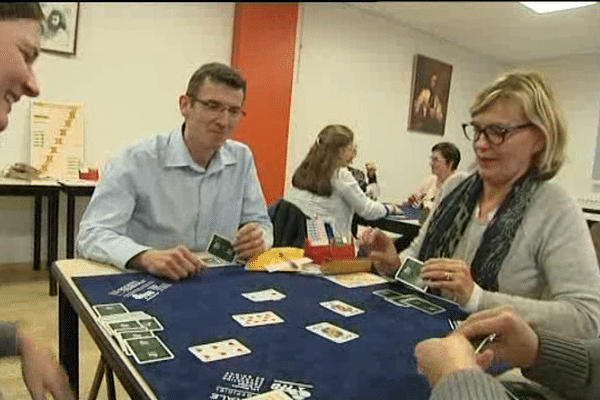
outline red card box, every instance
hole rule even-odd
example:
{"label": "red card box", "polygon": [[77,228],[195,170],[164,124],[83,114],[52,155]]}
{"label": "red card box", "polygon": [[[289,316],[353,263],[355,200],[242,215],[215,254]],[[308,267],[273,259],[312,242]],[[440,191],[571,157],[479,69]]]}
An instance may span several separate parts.
{"label": "red card box", "polygon": [[306,240],[304,248],[306,256],[310,258],[319,264],[332,260],[339,259],[351,259],[355,258],[355,249],[353,243],[339,246],[333,245],[311,246],[308,240]]}

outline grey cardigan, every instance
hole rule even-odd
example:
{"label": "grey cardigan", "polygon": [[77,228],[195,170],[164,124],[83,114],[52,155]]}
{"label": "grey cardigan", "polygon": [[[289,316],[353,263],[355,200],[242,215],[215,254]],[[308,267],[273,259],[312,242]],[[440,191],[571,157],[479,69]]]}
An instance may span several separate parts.
{"label": "grey cardigan", "polygon": [[[476,311],[488,309],[504,304],[511,304],[518,313],[541,329],[559,333],[567,337],[585,338],[598,338],[600,331],[600,271],[588,227],[580,208],[574,199],[555,183],[545,182],[538,189],[526,211],[521,225],[516,233],[508,253],[501,266],[498,278],[499,292],[483,291]],[[416,257],[429,223],[428,219],[411,245],[401,254],[401,258],[407,255]],[[454,186],[444,187],[435,205],[455,187],[460,182],[456,182]]]}

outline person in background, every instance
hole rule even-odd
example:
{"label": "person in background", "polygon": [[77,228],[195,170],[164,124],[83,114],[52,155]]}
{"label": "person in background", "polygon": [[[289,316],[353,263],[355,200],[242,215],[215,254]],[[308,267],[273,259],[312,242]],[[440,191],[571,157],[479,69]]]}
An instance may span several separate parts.
{"label": "person in background", "polygon": [[[597,399],[600,392],[600,338],[586,340],[567,338],[559,334],[536,330],[510,307],[504,306],[471,314],[454,332],[443,338],[428,339],[418,343],[415,349],[419,371],[426,376],[432,388],[431,400],[477,400],[481,399],[510,400],[507,389],[513,394],[523,394],[525,398],[557,398],[556,393],[568,400],[588,400]],[[493,360],[497,360],[521,369],[522,375],[532,381],[499,381],[484,372]],[[495,338],[480,354],[475,354],[470,339],[485,337],[495,333]],[[526,397],[533,394],[539,397]]]}
{"label": "person in background", "polygon": [[443,187],[430,215],[414,241],[399,257],[388,237],[378,230],[364,230],[362,242],[372,249],[371,256],[380,272],[391,275],[399,268],[404,257],[411,256],[425,262],[420,275],[434,291],[457,303],[470,313],[509,303],[521,315],[543,329],[578,338],[597,338],[600,332],[600,272],[588,228],[581,209],[574,198],[557,184],[550,181],[559,171],[564,161],[567,131],[551,89],[538,73],[509,73],[478,94],[470,110],[471,121],[463,125],[464,134],[472,143],[477,165],[476,171],[453,187]]}
{"label": "person in background", "polygon": [[407,202],[413,206],[425,208],[430,210],[434,201],[439,194],[444,183],[449,182],[449,185],[453,185],[454,180],[460,181],[466,177],[466,173],[457,171],[461,158],[460,150],[453,144],[449,142],[441,142],[434,145],[431,150],[431,156],[430,163],[432,174],[426,179],[422,185],[418,188],[408,197]]}
{"label": "person in background", "polygon": [[353,131],[343,125],[328,125],[320,131],[315,142],[311,147],[307,155],[296,170],[292,179],[292,185],[284,199],[297,207],[310,219],[320,218],[331,224],[336,237],[345,237],[349,241],[351,237],[351,222],[355,213],[366,219],[371,220],[382,218],[395,211],[395,205],[381,203],[370,199],[361,189],[358,182],[347,168],[356,153]]}
{"label": "person in background", "polygon": [[[350,165],[347,167],[359,184],[359,186],[364,193],[372,200],[377,200],[379,196],[380,190],[377,182],[376,167],[373,162],[366,162],[365,165],[366,175],[362,170],[354,168]],[[355,153],[356,156],[356,150]]]}
{"label": "person in background", "polygon": [[246,80],[229,66],[219,63],[210,63],[202,66],[191,76],[186,93],[180,96],[179,105],[184,121],[181,127],[153,136],[126,150],[108,164],[83,216],[77,241],[78,251],[83,257],[116,266],[140,270],[174,280],[178,280],[193,275],[206,266],[193,252],[206,250],[214,233],[230,239],[238,259],[245,260],[266,250],[273,244],[272,227],[257,174],[252,153],[248,146],[230,139],[244,114],[243,107],[246,95]]}
{"label": "person in background", "polygon": [[[4,131],[8,124],[8,118],[12,105],[18,102],[22,96],[37,97],[40,91],[33,69],[33,65],[37,58],[40,50],[41,23],[43,16],[39,3],[0,3],[0,48],[2,56],[0,60],[0,88],[2,95],[0,109],[0,131]],[[70,391],[67,376],[56,362],[49,348],[36,342],[29,330],[22,326],[11,322],[0,322],[0,357],[20,356],[24,382],[34,400],[46,399],[46,393],[50,393],[56,400],[75,400],[74,394]]]}

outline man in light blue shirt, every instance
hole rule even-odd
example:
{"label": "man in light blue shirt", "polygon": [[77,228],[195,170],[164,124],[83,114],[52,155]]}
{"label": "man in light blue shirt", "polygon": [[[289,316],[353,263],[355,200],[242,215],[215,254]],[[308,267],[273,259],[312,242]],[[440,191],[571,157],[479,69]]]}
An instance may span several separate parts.
{"label": "man in light blue shirt", "polygon": [[195,72],[190,81],[186,93],[179,98],[180,109],[185,121],[181,128],[155,135],[122,152],[106,166],[102,179],[97,187],[83,216],[77,241],[78,251],[83,257],[121,267],[137,269],[175,280],[185,278],[204,268],[204,263],[192,252],[206,250],[214,233],[232,240],[237,258],[244,260],[270,247],[273,241],[272,228],[250,149],[244,144],[230,139],[243,114],[246,86],[244,78],[227,66],[219,63],[211,63],[203,66]]}

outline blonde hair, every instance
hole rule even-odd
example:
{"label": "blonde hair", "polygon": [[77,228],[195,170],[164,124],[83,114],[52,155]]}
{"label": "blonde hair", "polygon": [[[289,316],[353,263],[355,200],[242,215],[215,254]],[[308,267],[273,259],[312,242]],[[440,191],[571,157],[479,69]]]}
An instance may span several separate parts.
{"label": "blonde hair", "polygon": [[490,106],[500,99],[506,99],[517,102],[521,107],[527,119],[543,133],[546,143],[543,149],[532,158],[532,167],[536,169],[541,179],[546,180],[555,176],[560,169],[565,159],[565,153],[567,138],[567,131],[562,112],[558,106],[552,91],[539,72],[513,72],[505,75],[478,94],[470,110],[472,117],[486,111]]}

